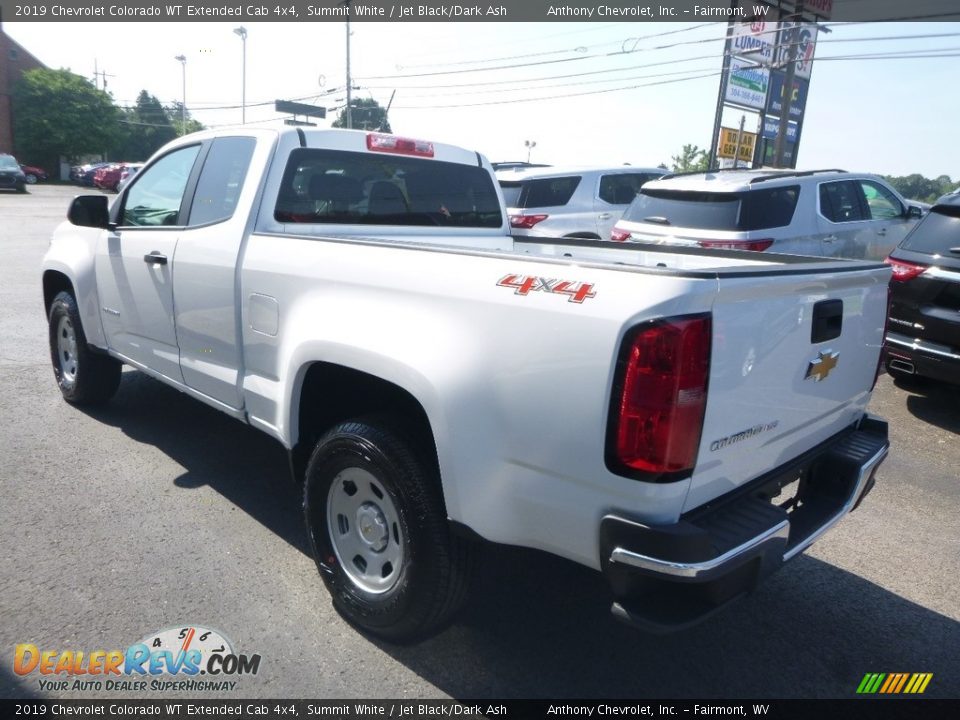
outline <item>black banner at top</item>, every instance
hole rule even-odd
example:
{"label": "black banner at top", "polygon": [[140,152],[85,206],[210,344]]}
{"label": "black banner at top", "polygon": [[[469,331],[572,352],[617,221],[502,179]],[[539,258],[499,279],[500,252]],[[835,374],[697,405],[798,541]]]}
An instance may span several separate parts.
{"label": "black banner at top", "polygon": [[852,720],[938,720],[956,717],[960,704],[957,700],[580,700],[526,700],[342,699],[338,700],[244,699],[200,700],[174,698],[142,700],[0,700],[0,712],[4,718],[46,719],[61,717],[147,717],[168,720],[187,720],[203,717],[234,720],[278,720],[319,718],[328,719],[372,720],[428,718],[488,718],[492,720],[578,720],[643,719],[678,720],[682,718],[760,718],[764,720],[807,720],[825,715]]}
{"label": "black banner at top", "polygon": [[722,21],[761,17],[772,8],[783,14],[799,13],[806,20],[869,21],[960,20],[960,4],[955,0],[544,0],[492,0],[456,2],[441,0],[267,0],[252,3],[245,0],[199,0],[192,2],[177,0],[35,0],[31,1],[0,0],[0,19],[5,22],[126,22],[135,21],[158,22],[345,22],[348,18],[353,22],[592,22],[689,22]]}

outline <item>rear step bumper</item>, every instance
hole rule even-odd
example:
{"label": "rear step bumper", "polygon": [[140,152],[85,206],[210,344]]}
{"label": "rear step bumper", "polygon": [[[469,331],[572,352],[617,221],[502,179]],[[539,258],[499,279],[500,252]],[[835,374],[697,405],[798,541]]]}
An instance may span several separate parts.
{"label": "rear step bumper", "polygon": [[[613,515],[605,516],[600,527],[601,566],[618,600],[611,609],[616,617],[650,632],[668,632],[688,627],[705,619],[729,602],[751,591],[760,581],[809,546],[855,508],[874,485],[874,474],[888,453],[887,423],[869,415],[856,428],[845,431],[790,463],[707,505],[687,513],[674,525],[648,525]],[[795,499],[787,508],[780,507],[789,496]]]}

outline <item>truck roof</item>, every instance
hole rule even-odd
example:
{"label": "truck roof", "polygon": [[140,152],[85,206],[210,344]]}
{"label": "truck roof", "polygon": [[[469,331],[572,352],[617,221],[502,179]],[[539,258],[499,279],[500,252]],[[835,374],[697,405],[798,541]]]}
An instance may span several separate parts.
{"label": "truck roof", "polygon": [[176,145],[188,144],[204,139],[242,135],[251,136],[271,136],[279,138],[283,146],[289,145],[291,136],[298,137],[294,144],[309,148],[319,148],[358,152],[372,151],[370,138],[384,138],[416,143],[420,150],[408,152],[399,148],[378,150],[385,155],[395,154],[463,164],[484,166],[489,164],[478,152],[449,144],[436,142],[425,138],[404,136],[365,130],[328,128],[281,127],[254,128],[238,125],[191,133],[175,141]]}

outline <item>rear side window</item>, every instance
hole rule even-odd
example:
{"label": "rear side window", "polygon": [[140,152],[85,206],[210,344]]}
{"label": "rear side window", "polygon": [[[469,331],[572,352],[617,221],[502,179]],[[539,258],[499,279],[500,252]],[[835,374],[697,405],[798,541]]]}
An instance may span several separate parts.
{"label": "rear side window", "polygon": [[191,209],[188,224],[193,226],[218,222],[229,219],[234,213],[255,146],[255,139],[248,137],[225,137],[215,139],[203,165]]}
{"label": "rear side window", "polygon": [[837,223],[853,222],[868,219],[865,203],[862,199],[862,193],[858,181],[839,181],[835,182],[823,183],[819,186],[819,197],[821,214],[832,222]]}
{"label": "rear side window", "polygon": [[788,226],[792,221],[800,193],[800,186],[789,186],[758,190],[746,194],[741,211],[738,229],[743,230],[760,230]]}
{"label": "rear side window", "polygon": [[520,181],[501,181],[501,188],[503,190],[506,206],[515,208],[526,209],[563,206],[568,203],[581,180],[581,176],[569,176],[565,177],[531,179]]}
{"label": "rear side window", "polygon": [[602,176],[598,193],[600,198],[607,203],[625,205],[631,202],[645,183],[660,176],[648,173],[620,173]]}
{"label": "rear side window", "polygon": [[498,195],[488,172],[477,166],[397,156],[303,148],[292,152],[285,170],[274,214],[275,220],[285,223],[382,224],[392,225],[498,228],[503,222]]}
{"label": "rear side window", "polygon": [[[954,206],[935,206],[930,211],[904,240],[901,246],[903,249],[926,254],[937,254],[960,258],[960,211],[960,207]],[[957,253],[951,253],[951,248],[957,248]]]}

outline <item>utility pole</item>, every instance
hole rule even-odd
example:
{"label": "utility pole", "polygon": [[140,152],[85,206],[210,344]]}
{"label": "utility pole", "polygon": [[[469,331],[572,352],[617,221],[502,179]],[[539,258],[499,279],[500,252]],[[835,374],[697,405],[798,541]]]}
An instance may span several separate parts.
{"label": "utility pole", "polygon": [[734,168],[739,168],[739,156],[744,128],[745,122],[745,115],[741,115],[741,116],[735,149],[734,162]]}
{"label": "utility pole", "polygon": [[99,71],[97,61],[95,58],[95,69],[93,74],[94,76],[95,85],[96,89],[101,90],[99,82],[101,78],[103,82],[103,90],[106,91],[107,83],[106,77],[116,77],[115,75],[106,73],[105,71]]}
{"label": "utility pole", "polygon": [[794,19],[788,34],[788,58],[785,77],[783,85],[783,96],[781,100],[781,110],[777,135],[775,140],[774,167],[783,167],[786,147],[790,113],[793,94],[793,85],[795,77],[800,24],[804,7],[804,0],[797,0]]}
{"label": "utility pole", "polygon": [[[709,155],[708,160],[708,169],[715,169],[718,165],[717,155],[719,138],[730,70],[731,40],[733,33],[733,20],[729,20],[727,26],[722,66],[721,80],[716,108]],[[736,0],[731,0],[730,6],[732,10],[736,8]]]}

